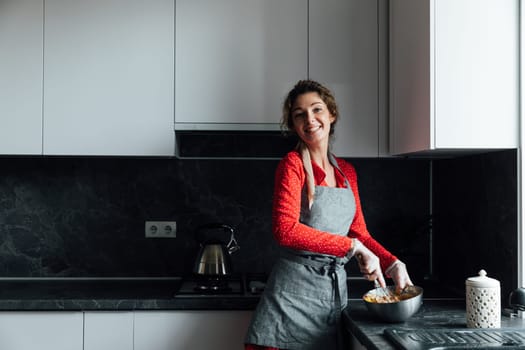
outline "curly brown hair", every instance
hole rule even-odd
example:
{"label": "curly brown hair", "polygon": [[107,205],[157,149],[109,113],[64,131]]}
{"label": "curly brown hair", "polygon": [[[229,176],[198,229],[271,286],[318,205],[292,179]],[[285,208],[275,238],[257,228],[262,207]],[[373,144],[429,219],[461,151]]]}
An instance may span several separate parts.
{"label": "curly brown hair", "polygon": [[330,135],[333,135],[334,131],[334,127],[338,119],[339,115],[338,108],[334,96],[330,90],[318,82],[311,80],[300,80],[288,94],[284,101],[282,110],[281,129],[286,133],[295,133],[294,129],[293,120],[291,114],[292,108],[297,98],[301,95],[311,92],[316,92],[326,105],[329,111],[334,118],[334,120],[331,125],[330,131]]}

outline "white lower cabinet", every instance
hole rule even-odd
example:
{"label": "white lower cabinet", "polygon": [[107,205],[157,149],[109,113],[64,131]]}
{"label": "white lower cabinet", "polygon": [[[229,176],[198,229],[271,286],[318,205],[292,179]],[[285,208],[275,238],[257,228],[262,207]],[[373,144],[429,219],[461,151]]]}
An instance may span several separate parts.
{"label": "white lower cabinet", "polygon": [[76,312],[62,311],[15,311],[11,312],[0,312],[0,349],[17,350],[173,350],[243,350],[245,334],[253,312],[249,311],[100,311]]}
{"label": "white lower cabinet", "polygon": [[133,350],[133,325],[134,315],[132,311],[124,312],[102,311],[84,312],[84,346],[83,350]]}
{"label": "white lower cabinet", "polygon": [[244,350],[244,337],[252,315],[252,311],[135,311],[134,338],[134,350],[207,350],[211,349],[218,350]]}
{"label": "white lower cabinet", "polygon": [[83,350],[83,312],[66,312],[62,311],[54,312],[45,312],[39,311],[33,312],[16,311],[12,312],[0,312],[0,349],[13,350]]}

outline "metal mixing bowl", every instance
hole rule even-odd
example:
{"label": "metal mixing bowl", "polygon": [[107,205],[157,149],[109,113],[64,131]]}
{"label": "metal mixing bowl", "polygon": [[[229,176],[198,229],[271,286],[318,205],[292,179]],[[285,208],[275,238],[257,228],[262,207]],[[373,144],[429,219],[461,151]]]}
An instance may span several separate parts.
{"label": "metal mixing bowl", "polygon": [[376,300],[381,298],[381,297],[387,288],[390,293],[395,293],[395,286],[389,286],[385,288],[376,288],[369,291],[363,296],[367,309],[377,317],[383,321],[393,323],[400,322],[404,322],[418,311],[422,303],[423,293],[423,288],[416,286],[411,286],[406,289],[401,296],[402,300],[393,302],[372,302],[368,300]]}

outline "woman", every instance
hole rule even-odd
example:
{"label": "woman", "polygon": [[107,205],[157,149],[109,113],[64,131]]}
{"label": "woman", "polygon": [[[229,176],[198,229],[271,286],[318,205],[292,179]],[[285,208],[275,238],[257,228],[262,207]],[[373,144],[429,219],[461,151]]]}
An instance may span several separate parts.
{"label": "woman", "polygon": [[361,273],[369,280],[377,280],[381,286],[386,286],[382,270],[393,280],[398,290],[412,284],[404,264],[372,238],[367,230],[362,211],[357,186],[357,177],[354,166],[330,154],[330,139],[339,116],[334,97],[328,89],[315,81],[305,80],[298,82],[284,101],[282,126],[299,137],[297,148],[286,155],[280,162],[276,171],[272,221],[274,237],[282,248],[282,253],[272,271],[247,333],[246,340],[246,350],[277,349],[336,349],[342,345],[340,327],[341,312],[347,302],[346,275],[344,265],[352,256],[356,256]]}

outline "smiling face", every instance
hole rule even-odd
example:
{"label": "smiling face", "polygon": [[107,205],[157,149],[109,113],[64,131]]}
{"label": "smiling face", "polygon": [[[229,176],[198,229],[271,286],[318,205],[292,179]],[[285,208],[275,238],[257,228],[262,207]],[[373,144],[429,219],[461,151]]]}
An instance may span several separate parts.
{"label": "smiling face", "polygon": [[[329,132],[330,136],[334,134],[334,127],[338,120],[339,116],[338,108],[333,95],[329,89],[317,82],[312,80],[300,80],[287,95],[283,104],[281,126],[283,131],[293,134],[297,133],[294,117],[292,115],[292,111],[296,110],[297,114],[299,110],[296,107],[304,108],[305,112],[308,107],[308,101],[303,103],[302,100],[309,98],[313,99],[317,102],[321,102],[321,106],[324,107],[323,112],[328,111],[332,118]],[[305,137],[307,133],[301,136],[301,140],[304,144],[303,136]]]}
{"label": "smiling face", "polygon": [[293,128],[299,137],[309,146],[318,146],[328,143],[332,124],[336,118],[330,113],[329,109],[317,92],[308,92],[297,96],[292,106],[290,116],[292,120]]}

